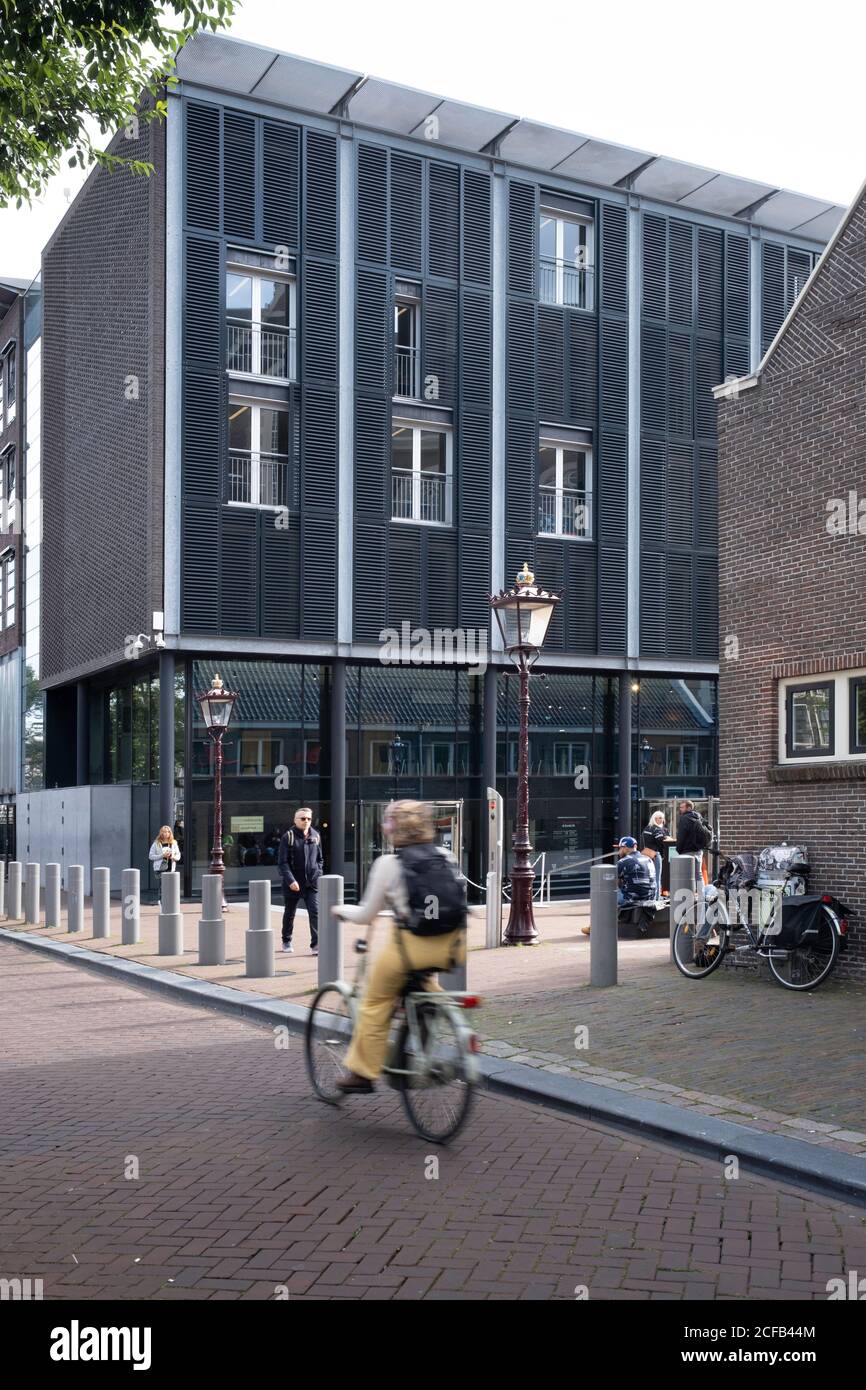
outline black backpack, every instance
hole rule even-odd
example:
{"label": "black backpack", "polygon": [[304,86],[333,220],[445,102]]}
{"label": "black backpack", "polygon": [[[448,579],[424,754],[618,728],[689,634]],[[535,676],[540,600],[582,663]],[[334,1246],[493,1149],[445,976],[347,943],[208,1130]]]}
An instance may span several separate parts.
{"label": "black backpack", "polygon": [[409,903],[409,916],[401,924],[413,934],[422,937],[443,935],[466,926],[467,913],[465,880],[461,878],[454,862],[433,843],[400,847],[396,852],[404,873]]}
{"label": "black backpack", "polygon": [[707,849],[713,845],[714,837],[712,829],[707,823],[700,819],[695,828],[695,837],[702,849]]}

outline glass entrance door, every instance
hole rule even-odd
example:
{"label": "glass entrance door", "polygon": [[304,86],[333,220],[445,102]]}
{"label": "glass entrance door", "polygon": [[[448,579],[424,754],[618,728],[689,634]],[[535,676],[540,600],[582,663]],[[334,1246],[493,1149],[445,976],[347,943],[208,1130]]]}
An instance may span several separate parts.
{"label": "glass entrance door", "polygon": [[[382,854],[389,852],[390,847],[382,829],[382,819],[389,802],[385,801],[361,802],[358,820],[360,839],[358,861],[360,868],[360,892],[363,893],[373,861]],[[437,843],[454,855],[465,872],[463,841],[463,801],[432,802]]]}

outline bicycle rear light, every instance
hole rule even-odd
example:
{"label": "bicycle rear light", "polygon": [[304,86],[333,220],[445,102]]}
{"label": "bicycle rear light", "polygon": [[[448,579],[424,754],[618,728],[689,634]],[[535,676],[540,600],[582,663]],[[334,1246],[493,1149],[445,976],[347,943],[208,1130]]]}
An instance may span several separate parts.
{"label": "bicycle rear light", "polygon": [[823,894],[821,900],[823,904],[828,905],[832,904],[833,900],[832,896],[828,894]]}
{"label": "bicycle rear light", "polygon": [[470,1053],[480,1053],[480,1041],[477,1035],[473,1033],[470,1036],[468,1045]]}
{"label": "bicycle rear light", "polygon": [[839,921],[839,928],[841,934],[846,935],[849,927],[849,923],[847,918],[841,918]]}
{"label": "bicycle rear light", "polygon": [[484,1001],[480,995],[466,994],[459,998],[460,1007],[470,1009],[481,1007]]}

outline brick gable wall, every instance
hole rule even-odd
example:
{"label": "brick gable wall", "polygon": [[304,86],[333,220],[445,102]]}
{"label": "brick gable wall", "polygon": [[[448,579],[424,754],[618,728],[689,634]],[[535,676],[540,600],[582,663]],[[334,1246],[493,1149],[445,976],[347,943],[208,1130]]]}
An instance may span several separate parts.
{"label": "brick gable wall", "polygon": [[862,765],[802,766],[778,772],[777,679],[866,666],[866,534],[833,536],[826,530],[830,498],[866,500],[866,206],[863,200],[816,278],[755,388],[719,402],[720,621],[720,787],[723,849],[751,850],[782,838],[807,844],[813,868],[812,887],[835,893],[852,908],[850,947],[842,968],[866,980],[866,800]]}

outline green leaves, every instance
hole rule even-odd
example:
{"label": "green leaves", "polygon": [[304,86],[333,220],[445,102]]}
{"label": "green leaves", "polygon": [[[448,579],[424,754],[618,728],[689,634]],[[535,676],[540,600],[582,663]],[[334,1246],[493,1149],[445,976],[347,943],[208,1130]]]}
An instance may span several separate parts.
{"label": "green leaves", "polygon": [[[94,122],[102,134],[119,130],[137,115],[142,122],[164,118],[168,107],[162,91],[178,84],[173,72],[175,52],[200,29],[216,31],[230,22],[239,0],[122,0],[109,6],[97,0],[0,0],[0,205],[30,203],[43,193],[48,179],[59,170],[65,157],[68,166],[84,168],[96,160],[103,168],[124,169],[136,176],[149,176],[153,166],[133,156],[96,150],[86,128]],[[181,27],[171,27],[171,11]]]}

